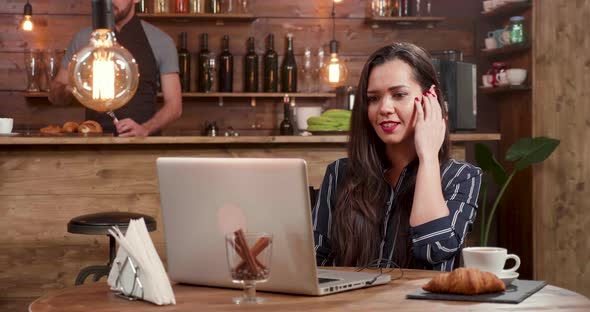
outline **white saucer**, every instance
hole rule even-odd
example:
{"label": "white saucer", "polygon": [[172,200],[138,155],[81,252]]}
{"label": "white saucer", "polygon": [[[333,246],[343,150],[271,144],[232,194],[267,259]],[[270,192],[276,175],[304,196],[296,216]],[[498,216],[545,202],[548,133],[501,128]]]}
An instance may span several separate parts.
{"label": "white saucer", "polygon": [[18,133],[14,133],[14,132],[12,133],[0,133],[0,136],[16,136],[20,134]]}
{"label": "white saucer", "polygon": [[518,272],[507,272],[505,273],[501,273],[498,275],[497,275],[505,284],[507,286],[511,285],[514,280],[518,278],[519,274]]}

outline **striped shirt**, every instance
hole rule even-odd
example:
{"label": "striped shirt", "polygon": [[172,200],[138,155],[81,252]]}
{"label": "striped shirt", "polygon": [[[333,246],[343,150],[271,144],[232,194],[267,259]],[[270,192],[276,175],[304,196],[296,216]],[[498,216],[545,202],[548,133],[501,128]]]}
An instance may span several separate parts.
{"label": "striped shirt", "polygon": [[[420,263],[424,263],[423,269],[443,271],[452,271],[455,260],[455,256],[459,253],[469,226],[473,223],[475,219],[482,172],[480,168],[467,163],[454,160],[450,160],[441,167],[441,186],[446,203],[449,210],[449,215],[409,229],[414,257]],[[318,195],[318,199],[312,211],[317,266],[339,265],[333,257],[329,262],[329,256],[332,250],[330,240],[332,214],[335,207],[338,189],[345,176],[347,159],[343,158],[331,163],[327,169]],[[379,260],[393,261],[395,241],[397,237],[399,222],[391,221],[389,217],[394,203],[397,190],[390,186],[388,201],[383,209],[386,211],[381,230],[383,238],[379,246]],[[402,184],[406,170],[400,175],[397,187]]]}

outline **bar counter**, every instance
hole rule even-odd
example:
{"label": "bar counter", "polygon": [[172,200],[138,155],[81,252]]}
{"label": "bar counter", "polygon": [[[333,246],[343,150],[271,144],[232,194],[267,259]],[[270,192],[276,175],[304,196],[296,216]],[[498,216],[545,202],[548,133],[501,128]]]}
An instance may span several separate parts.
{"label": "bar counter", "polygon": [[[67,232],[67,224],[70,219],[80,215],[105,211],[130,211],[152,215],[158,222],[158,229],[150,234],[160,255],[165,260],[164,246],[155,160],[159,157],[297,157],[307,160],[310,185],[319,187],[327,165],[334,160],[346,156],[346,136],[302,136],[283,137],[279,136],[201,137],[158,137],[136,138],[100,137],[5,137],[0,137],[0,225],[3,231],[0,241],[0,256],[3,272],[0,276],[0,301],[17,299],[26,300],[41,296],[47,291],[72,285],[79,270],[89,265],[106,263],[108,259],[108,238],[100,236],[72,234]],[[498,140],[498,136],[494,134],[465,135],[453,135],[455,158],[463,158],[462,140]]]}

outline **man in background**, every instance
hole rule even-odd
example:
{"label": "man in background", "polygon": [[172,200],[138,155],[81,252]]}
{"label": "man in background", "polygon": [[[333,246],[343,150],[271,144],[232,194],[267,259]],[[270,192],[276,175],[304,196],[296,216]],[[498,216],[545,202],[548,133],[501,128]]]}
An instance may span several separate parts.
{"label": "man in background", "polygon": [[[178,73],[179,69],[176,48],[171,38],[156,27],[139,19],[135,13],[135,4],[140,0],[113,0],[113,6],[115,26],[114,32],[118,43],[127,49],[134,57],[138,65],[140,77],[137,91],[133,98],[124,106],[114,112],[119,119],[118,123],[106,114],[86,109],[86,119],[98,121],[106,132],[117,132],[120,137],[144,137],[150,135],[158,135],[162,128],[179,118],[182,112],[182,105],[181,86]],[[52,82],[49,100],[53,103],[59,105],[67,105],[72,99],[72,88],[69,84],[68,77],[68,65],[73,56],[78,50],[87,45],[93,29],[89,27],[78,32],[72,40],[62,61],[62,65],[56,77]],[[162,108],[156,112],[157,86],[161,86],[164,102]]]}

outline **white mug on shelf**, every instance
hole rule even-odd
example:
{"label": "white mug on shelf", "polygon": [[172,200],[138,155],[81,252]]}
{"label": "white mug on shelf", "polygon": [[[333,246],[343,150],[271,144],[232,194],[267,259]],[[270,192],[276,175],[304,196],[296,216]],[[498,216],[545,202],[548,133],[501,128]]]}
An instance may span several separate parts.
{"label": "white mug on shelf", "polygon": [[497,43],[494,37],[492,36],[493,37],[489,37],[485,38],[485,48],[489,50],[498,48],[497,47]]}
{"label": "white mug on shelf", "polygon": [[0,118],[0,134],[10,134],[12,133],[13,125],[13,119],[11,118]]}

